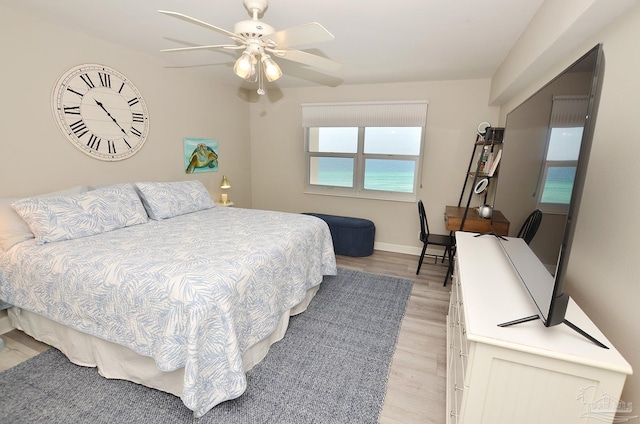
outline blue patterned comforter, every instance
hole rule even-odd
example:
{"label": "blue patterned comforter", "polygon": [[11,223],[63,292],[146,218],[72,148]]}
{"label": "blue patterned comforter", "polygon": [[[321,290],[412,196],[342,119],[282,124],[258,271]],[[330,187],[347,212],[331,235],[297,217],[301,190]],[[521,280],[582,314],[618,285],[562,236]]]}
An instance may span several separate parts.
{"label": "blue patterned comforter", "polygon": [[23,242],[0,254],[0,299],[89,334],[123,345],[142,355],[154,358],[160,370],[169,371],[185,367],[182,401],[200,417],[218,403],[240,396],[247,387],[241,356],[248,348],[271,333],[283,312],[300,303],[308,289],[321,283],[323,276],[337,273],[330,232],[324,221],[311,216],[267,211],[217,207],[160,221],[154,221],[92,236],[37,246],[33,240]]}

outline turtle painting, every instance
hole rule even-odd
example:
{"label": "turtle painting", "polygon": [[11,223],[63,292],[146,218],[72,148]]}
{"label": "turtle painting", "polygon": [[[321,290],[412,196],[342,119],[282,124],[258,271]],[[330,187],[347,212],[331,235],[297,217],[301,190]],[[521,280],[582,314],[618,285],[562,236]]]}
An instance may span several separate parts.
{"label": "turtle painting", "polygon": [[193,173],[196,168],[214,168],[218,166],[218,156],[216,152],[210,147],[203,143],[198,143],[196,147],[190,157],[188,165],[186,169],[187,174]]}

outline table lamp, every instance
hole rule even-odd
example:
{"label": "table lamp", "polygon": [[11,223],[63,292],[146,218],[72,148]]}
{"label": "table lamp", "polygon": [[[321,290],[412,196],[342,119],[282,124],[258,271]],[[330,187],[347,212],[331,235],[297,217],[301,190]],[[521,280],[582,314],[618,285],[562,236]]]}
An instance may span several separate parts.
{"label": "table lamp", "polygon": [[[223,190],[231,188],[230,182],[229,181],[225,175],[223,175],[222,181],[220,186]],[[227,193],[223,192],[222,191],[221,198],[221,203],[224,204],[228,204],[229,202]]]}

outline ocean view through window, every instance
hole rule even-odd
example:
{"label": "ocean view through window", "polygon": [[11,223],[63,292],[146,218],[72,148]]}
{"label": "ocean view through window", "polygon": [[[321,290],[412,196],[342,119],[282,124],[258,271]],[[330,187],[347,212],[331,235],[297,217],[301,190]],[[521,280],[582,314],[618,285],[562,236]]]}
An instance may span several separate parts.
{"label": "ocean view through window", "polygon": [[367,198],[385,200],[415,202],[421,179],[428,100],[408,101],[357,102],[351,103],[305,103],[301,104],[304,134],[306,169],[305,193]]}
{"label": "ocean view through window", "polygon": [[551,129],[544,165],[544,170],[542,180],[542,188],[538,207],[544,212],[557,213],[565,213],[570,202],[576,171],[577,163],[583,131],[583,127],[562,128],[556,127]]}
{"label": "ocean view through window", "polygon": [[407,199],[414,200],[418,178],[418,172],[421,155],[423,132],[421,127],[315,127],[307,129],[308,181],[307,188],[328,192],[334,194],[402,200]]}

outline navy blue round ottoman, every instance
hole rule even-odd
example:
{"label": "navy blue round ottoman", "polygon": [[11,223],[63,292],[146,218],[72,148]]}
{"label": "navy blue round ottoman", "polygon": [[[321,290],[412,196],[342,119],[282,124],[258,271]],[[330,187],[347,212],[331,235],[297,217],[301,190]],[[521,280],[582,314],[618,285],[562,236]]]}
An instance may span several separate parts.
{"label": "navy blue round ottoman", "polygon": [[374,223],[370,220],[359,218],[338,216],[332,215],[307,212],[303,214],[314,216],[324,220],[328,226],[332,236],[335,254],[356,257],[368,256],[372,254],[374,249],[375,227]]}

